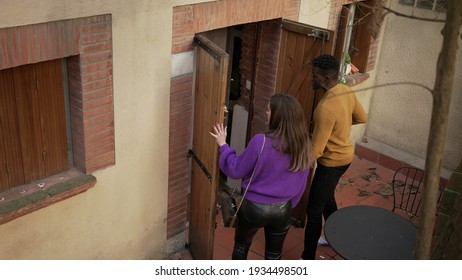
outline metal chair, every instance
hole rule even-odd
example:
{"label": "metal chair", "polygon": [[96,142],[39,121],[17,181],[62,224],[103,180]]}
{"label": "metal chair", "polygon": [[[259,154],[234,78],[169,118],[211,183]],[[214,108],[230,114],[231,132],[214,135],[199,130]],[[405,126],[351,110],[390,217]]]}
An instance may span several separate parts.
{"label": "metal chair", "polygon": [[[392,211],[396,212],[397,208],[398,209],[405,211],[408,215],[417,217],[419,214],[419,209],[421,197],[423,191],[424,171],[418,168],[412,167],[402,167],[395,171],[392,181],[393,198],[394,198]],[[442,194],[442,189],[440,184],[438,199],[438,204],[441,200]]]}

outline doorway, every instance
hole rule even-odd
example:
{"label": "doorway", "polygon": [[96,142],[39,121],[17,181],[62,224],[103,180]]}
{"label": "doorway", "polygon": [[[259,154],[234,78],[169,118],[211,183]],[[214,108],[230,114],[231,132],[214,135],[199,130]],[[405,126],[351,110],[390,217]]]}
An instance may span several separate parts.
{"label": "doorway", "polygon": [[[219,155],[215,151],[210,155],[200,151],[209,149],[217,143],[210,143],[209,131],[212,123],[223,122],[228,125],[228,142],[239,154],[253,135],[264,132],[267,126],[266,110],[270,97],[277,92],[286,92],[296,97],[304,108],[308,122],[310,122],[317,99],[309,84],[311,69],[308,64],[314,57],[322,53],[333,54],[332,31],[305,25],[300,23],[281,19],[275,19],[209,31],[195,36],[202,38],[195,48],[196,61],[195,72],[195,101],[193,139],[194,161],[191,178],[191,209],[189,241],[192,255],[197,259],[211,259],[213,255],[214,232],[218,221],[216,220],[217,210],[216,206],[217,190],[221,178],[228,185],[240,187],[240,182],[229,181],[220,173],[217,161]],[[309,184],[298,207],[293,210],[294,226],[304,226],[305,210],[309,188]],[[210,103],[212,99],[216,102],[207,107],[199,102]],[[210,59],[204,57],[215,58],[214,62]],[[218,71],[223,67],[227,69]]]}

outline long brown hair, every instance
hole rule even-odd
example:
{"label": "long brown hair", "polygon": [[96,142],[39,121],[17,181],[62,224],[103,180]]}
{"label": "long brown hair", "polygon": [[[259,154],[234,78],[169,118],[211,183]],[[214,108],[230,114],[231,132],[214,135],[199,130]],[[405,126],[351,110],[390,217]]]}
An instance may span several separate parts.
{"label": "long brown hair", "polygon": [[269,106],[271,113],[267,135],[275,139],[272,143],[280,152],[288,154],[291,158],[291,162],[290,171],[302,171],[311,166],[311,153],[307,122],[302,108],[298,101],[293,96],[283,93],[278,93],[271,97]]}

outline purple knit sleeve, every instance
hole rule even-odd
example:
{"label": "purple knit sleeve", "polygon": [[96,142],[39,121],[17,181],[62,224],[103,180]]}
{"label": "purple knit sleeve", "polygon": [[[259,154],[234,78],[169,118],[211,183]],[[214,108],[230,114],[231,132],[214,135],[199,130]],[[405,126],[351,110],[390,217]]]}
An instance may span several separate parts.
{"label": "purple knit sleeve", "polygon": [[235,150],[231,148],[228,144],[225,144],[220,147],[220,151],[219,164],[222,171],[229,177],[233,179],[238,179],[243,178],[250,175],[253,170],[256,163],[261,146],[263,142],[263,134],[258,134],[251,139],[248,145],[244,151],[239,155],[237,155]]}

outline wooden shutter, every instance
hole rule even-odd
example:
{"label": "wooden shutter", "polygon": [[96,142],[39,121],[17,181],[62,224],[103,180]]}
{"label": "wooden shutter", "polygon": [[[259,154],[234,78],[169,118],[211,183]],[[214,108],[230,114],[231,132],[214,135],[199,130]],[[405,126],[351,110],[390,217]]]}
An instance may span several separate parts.
{"label": "wooden shutter", "polygon": [[[372,42],[372,37],[368,31],[367,26],[372,16],[372,10],[364,6],[358,6],[355,15],[355,25],[353,31],[354,32],[353,41],[354,51],[350,54],[351,58],[351,62],[359,69],[361,73],[365,73],[371,69],[367,69],[367,67],[369,58],[370,46]],[[366,1],[365,4],[368,5],[372,5],[371,1]]]}
{"label": "wooden shutter", "polygon": [[43,147],[41,131],[41,122],[38,104],[39,104],[35,71],[35,65],[31,64],[15,68],[13,68],[13,75],[17,109],[21,149],[23,157],[23,162],[25,181],[30,182],[35,179],[45,177],[44,166],[42,158],[42,147]]}
{"label": "wooden shutter", "polygon": [[335,56],[338,60],[340,63],[342,59],[347,29],[348,20],[349,16],[349,10],[343,7],[342,8],[340,15],[338,28],[335,52]]}
{"label": "wooden shutter", "polygon": [[0,191],[5,191],[15,186],[20,185],[25,183],[21,148],[19,135],[19,131],[17,119],[16,104],[14,92],[13,75],[12,69],[8,69],[0,71],[0,176],[2,177],[0,180]]}
{"label": "wooden shutter", "polygon": [[[367,29],[367,27],[372,16],[372,10],[366,6],[357,4],[354,17],[355,17],[350,36],[350,44],[348,47],[348,51],[351,58],[351,62],[358,68],[361,73],[364,73],[371,69],[367,68],[369,57],[370,46],[372,41],[372,38]],[[347,26],[349,19],[349,10],[344,6],[343,6],[340,14],[335,52],[335,56],[341,63],[346,36],[348,36],[347,31]],[[373,6],[371,0],[367,1],[362,2],[369,6]]]}
{"label": "wooden shutter", "polygon": [[58,173],[68,169],[69,165],[67,154],[67,145],[66,122],[63,81],[62,74],[61,60],[55,60],[46,63],[37,65],[36,77],[38,82],[39,108],[41,123],[42,149],[43,153],[45,174],[49,175]]}
{"label": "wooden shutter", "polygon": [[61,59],[47,62],[27,65],[0,71],[0,110],[0,159],[1,191],[64,171],[69,168],[67,152],[67,138],[63,78],[62,74]]}

